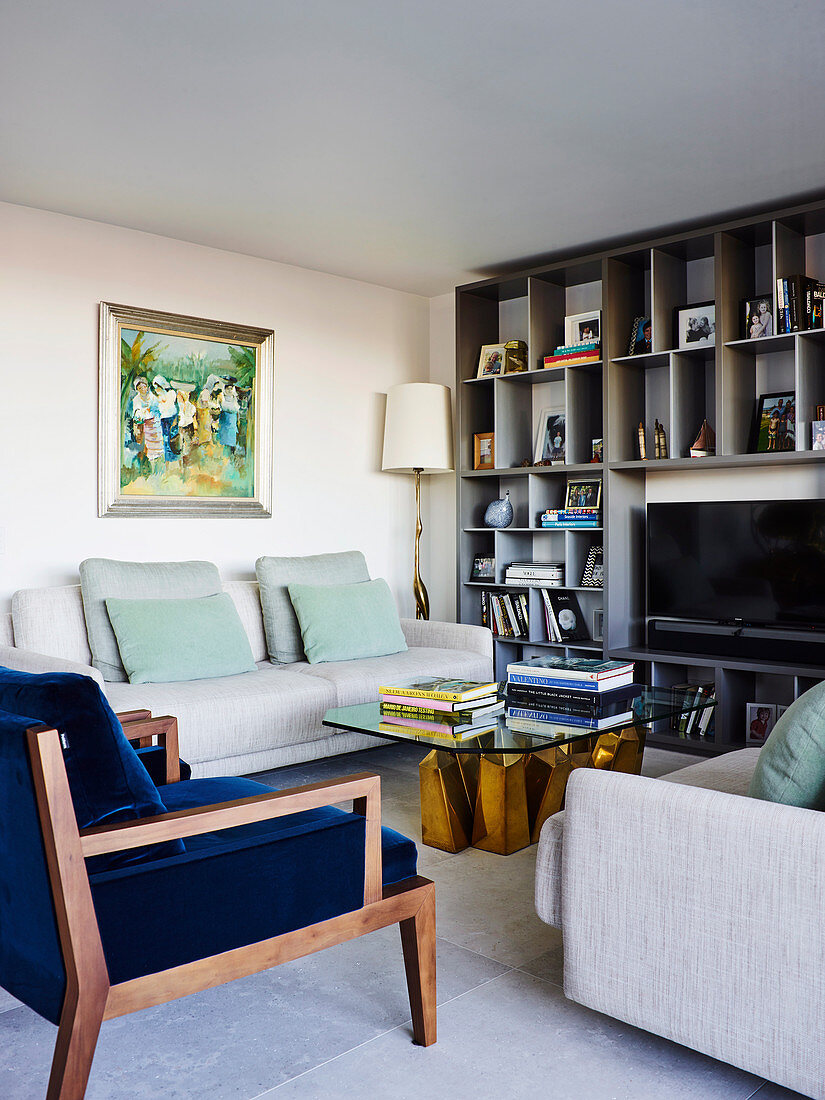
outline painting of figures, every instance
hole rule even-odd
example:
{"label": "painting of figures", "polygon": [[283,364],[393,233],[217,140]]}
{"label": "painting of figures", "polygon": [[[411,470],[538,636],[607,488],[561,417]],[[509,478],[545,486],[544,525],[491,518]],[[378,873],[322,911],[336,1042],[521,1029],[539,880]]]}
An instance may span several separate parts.
{"label": "painting of figures", "polygon": [[[101,431],[105,450],[112,451],[112,416],[117,430],[116,481],[113,500],[107,500],[102,514],[117,512],[145,513],[147,508],[169,515],[171,508],[181,514],[264,514],[262,495],[268,497],[267,469],[259,470],[257,465],[271,453],[258,436],[267,436],[265,417],[260,417],[261,401],[271,387],[272,333],[267,330],[241,330],[237,327],[158,313],[135,324],[132,317],[110,315],[124,307],[107,306],[109,330],[101,333],[101,347],[107,350],[101,362]],[[117,390],[111,385],[116,368]],[[253,506],[239,512],[242,503]]]}

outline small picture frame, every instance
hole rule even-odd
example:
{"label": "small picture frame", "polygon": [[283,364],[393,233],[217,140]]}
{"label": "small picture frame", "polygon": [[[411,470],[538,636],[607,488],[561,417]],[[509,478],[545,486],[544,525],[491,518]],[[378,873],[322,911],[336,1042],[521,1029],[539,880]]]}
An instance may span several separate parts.
{"label": "small picture frame", "polygon": [[777,709],[775,704],[761,703],[746,703],[746,735],[745,740],[747,745],[763,745],[775,724],[777,715]]}
{"label": "small picture frame", "polygon": [[585,508],[595,511],[601,507],[601,499],[602,481],[598,480],[585,480],[569,481],[567,485],[564,509],[579,508]]}
{"label": "small picture frame", "polygon": [[534,465],[543,464],[561,464],[565,463],[566,447],[566,419],[564,407],[549,407],[541,409],[538,419],[534,457]]}
{"label": "small picture frame", "polygon": [[601,342],[601,310],[594,310],[589,312],[565,316],[565,346],[579,343]]}
{"label": "small picture frame", "polygon": [[816,420],[825,420],[825,404],[818,404],[816,407]]}
{"label": "small picture frame", "polygon": [[690,349],[701,346],[715,346],[715,302],[712,301],[677,309],[677,330],[678,338],[677,345],[679,349]]}
{"label": "small picture frame", "polygon": [[761,394],[758,399],[752,438],[751,453],[777,453],[795,450],[795,391],[779,391],[771,393]]}
{"label": "small picture frame", "polygon": [[743,319],[743,339],[753,339],[766,337],[774,335],[773,304],[772,297],[769,295],[748,299],[744,299],[742,303]]}
{"label": "small picture frame", "polygon": [[493,556],[481,555],[474,555],[473,562],[470,578],[471,581],[495,581],[495,559]]}
{"label": "small picture frame", "polygon": [[634,320],[631,330],[628,351],[628,355],[648,354],[652,352],[652,322],[650,317],[637,316]]}
{"label": "small picture frame", "polygon": [[604,609],[594,609],[592,616],[592,627],[591,636],[593,641],[603,641]]}
{"label": "small picture frame", "polygon": [[500,375],[504,373],[505,355],[505,343],[486,345],[481,347],[478,369],[476,378],[480,378]]}
{"label": "small picture frame", "polygon": [[811,449],[815,451],[825,451],[825,417],[824,419],[813,421],[811,425]]}
{"label": "small picture frame", "polygon": [[486,470],[495,468],[495,459],[494,436],[494,432],[474,433],[474,461],[473,468],[476,470]]}
{"label": "small picture frame", "polygon": [[788,708],[789,705],[781,705],[777,704],[776,709],[776,718],[777,722],[782,716]]}
{"label": "small picture frame", "polygon": [[599,543],[594,543],[590,546],[580,582],[580,587],[599,589],[604,588],[604,558],[603,545]]}
{"label": "small picture frame", "polygon": [[591,440],[591,463],[603,463],[603,438],[595,438]]}

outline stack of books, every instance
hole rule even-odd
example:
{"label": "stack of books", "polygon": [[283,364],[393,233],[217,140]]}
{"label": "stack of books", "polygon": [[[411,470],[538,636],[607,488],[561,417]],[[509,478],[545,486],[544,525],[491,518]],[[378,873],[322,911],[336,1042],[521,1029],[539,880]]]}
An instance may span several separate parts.
{"label": "stack of books", "polygon": [[[477,736],[486,731],[484,721],[504,709],[504,701],[498,696],[498,684],[438,678],[428,678],[399,684],[379,686],[381,720],[378,726],[381,732],[406,735],[441,736],[454,740],[467,735]],[[489,729],[495,729],[495,717]]]}
{"label": "stack of books", "polygon": [[578,365],[600,361],[600,342],[595,341],[584,341],[556,347],[553,354],[544,357],[544,369],[560,365]]}
{"label": "stack of books", "polygon": [[524,593],[498,593],[482,589],[481,596],[481,617],[482,625],[488,627],[495,635],[515,638],[528,637],[529,629],[529,617],[527,597]]}
{"label": "stack of books", "polygon": [[582,658],[540,657],[510,664],[507,669],[507,699],[506,724],[518,732],[545,732],[548,723],[576,728],[598,730],[629,722],[633,718],[632,701],[644,689],[633,681],[634,663]]}
{"label": "stack of books", "polygon": [[542,588],[563,587],[565,580],[565,562],[512,562],[505,568],[505,584],[520,587],[537,587]]}
{"label": "stack of books", "polygon": [[540,517],[541,528],[583,529],[601,527],[601,509],[582,507],[577,508],[547,509]]}
{"label": "stack of books", "polygon": [[788,277],[777,279],[777,319],[776,330],[778,334],[823,327],[823,299],[825,299],[825,283],[819,281],[804,275],[793,275]]}

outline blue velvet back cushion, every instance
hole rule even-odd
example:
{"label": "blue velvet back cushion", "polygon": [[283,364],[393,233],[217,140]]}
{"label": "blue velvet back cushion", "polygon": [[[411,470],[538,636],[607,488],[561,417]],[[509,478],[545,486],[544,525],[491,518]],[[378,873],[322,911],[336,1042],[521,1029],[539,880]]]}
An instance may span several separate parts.
{"label": "blue velvet back cushion", "polygon": [[65,978],[28,754],[26,730],[37,723],[33,719],[0,711],[0,986],[53,1023],[58,1023],[65,989]]}
{"label": "blue velvet back cushion", "polygon": [[[35,721],[57,729],[61,733],[64,759],[78,826],[84,828],[166,813],[166,809],[151,778],[126,738],[121,726],[95,681],[86,676],[64,673],[31,674],[0,667],[0,708],[10,713],[28,716]],[[137,863],[184,852],[182,841],[171,842],[95,857],[87,862],[90,871]]]}

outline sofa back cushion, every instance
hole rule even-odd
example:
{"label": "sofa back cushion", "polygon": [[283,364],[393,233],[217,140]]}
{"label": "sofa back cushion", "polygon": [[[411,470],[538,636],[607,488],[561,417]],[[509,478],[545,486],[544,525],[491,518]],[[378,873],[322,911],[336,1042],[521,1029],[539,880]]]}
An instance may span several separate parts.
{"label": "sofa back cushion", "polygon": [[128,562],[94,558],[80,564],[81,590],[93,666],[99,670],[107,681],[122,682],[128,680],[120,656],[116,639],[104,601],[109,597],[126,599],[189,598],[213,595],[223,591],[218,568],[211,562]]}
{"label": "sofa back cushion", "polygon": [[[65,765],[78,825],[80,829],[165,813],[166,809],[153,782],[124,735],[122,727],[96,683],[88,676],[66,673],[31,674],[0,667],[0,710],[30,718],[30,725],[40,723],[60,731]],[[89,861],[90,870],[125,865],[184,851],[181,841],[172,842],[95,857]]]}
{"label": "sofa back cushion", "polygon": [[256,573],[258,578],[268,652],[271,660],[280,663],[291,663],[304,660],[305,656],[300,628],[287,588],[290,583],[312,585],[350,584],[370,580],[364,555],[359,551],[346,552],[300,557],[260,557],[256,563]]}
{"label": "sofa back cushion", "polygon": [[825,810],[825,681],[801,695],[780,717],[770,734],[758,757],[748,792],[750,797],[810,809]]}
{"label": "sofa back cushion", "polygon": [[14,644],[19,648],[88,665],[92,660],[88,639],[80,585],[71,585],[19,590],[12,596],[12,616],[14,628]]}
{"label": "sofa back cushion", "polygon": [[235,581],[224,583],[224,591],[231,596],[239,615],[250,644],[254,662],[266,661],[268,657],[259,590],[258,581]]}

